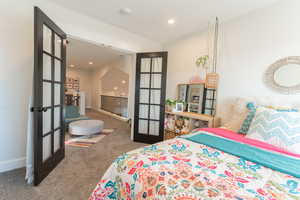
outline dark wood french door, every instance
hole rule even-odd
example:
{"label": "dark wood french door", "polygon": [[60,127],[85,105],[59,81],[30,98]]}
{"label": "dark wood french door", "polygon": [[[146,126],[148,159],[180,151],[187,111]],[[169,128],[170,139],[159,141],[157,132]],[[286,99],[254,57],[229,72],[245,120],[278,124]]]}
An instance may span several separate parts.
{"label": "dark wood french door", "polygon": [[168,52],[156,52],[152,53],[137,53],[136,72],[135,107],[134,132],[134,141],[146,143],[155,143],[163,140],[164,134],[164,124],[165,104],[166,84],[167,64],[167,60]]}
{"label": "dark wood french door", "polygon": [[64,108],[64,88],[66,65],[66,34],[48,17],[36,6],[34,9],[34,91],[33,106],[31,110],[34,114],[34,185],[38,185],[57,165],[64,157],[65,153],[64,143],[65,137],[65,131],[64,116],[63,112]]}

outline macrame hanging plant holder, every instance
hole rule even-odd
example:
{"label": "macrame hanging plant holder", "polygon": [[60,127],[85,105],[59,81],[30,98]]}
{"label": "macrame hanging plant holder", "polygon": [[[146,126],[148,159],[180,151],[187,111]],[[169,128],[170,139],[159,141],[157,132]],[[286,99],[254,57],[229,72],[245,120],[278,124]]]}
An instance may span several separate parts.
{"label": "macrame hanging plant holder", "polygon": [[211,73],[207,73],[206,75],[205,86],[206,88],[215,89],[217,88],[218,84],[219,76],[216,72],[217,63],[218,53],[218,39],[219,25],[219,21],[217,17],[216,20],[214,34],[214,43],[213,54],[212,71]]}

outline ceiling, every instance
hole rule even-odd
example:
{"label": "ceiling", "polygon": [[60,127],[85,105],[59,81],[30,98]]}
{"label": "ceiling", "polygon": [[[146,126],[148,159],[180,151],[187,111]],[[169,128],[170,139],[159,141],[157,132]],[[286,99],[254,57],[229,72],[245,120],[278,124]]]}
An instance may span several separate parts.
{"label": "ceiling", "polygon": [[[280,0],[91,0],[87,1],[77,0],[51,0],[62,6],[92,17],[102,21],[119,27],[146,37],[163,44],[170,42],[195,32],[203,30],[208,27],[208,22],[218,16],[222,22],[235,17],[237,17],[259,8],[265,7],[274,3]],[[121,15],[119,10],[123,8],[128,8],[133,12],[129,15]],[[175,19],[175,25],[170,25],[166,22],[171,18]]]}
{"label": "ceiling", "polygon": [[[106,64],[110,62],[119,58],[120,56],[126,54],[124,53],[116,50],[111,48],[111,47],[96,45],[88,42],[75,39],[71,38],[68,38],[69,43],[67,46],[67,67],[70,67],[70,65],[74,65],[74,68],[79,68],[84,69],[91,70],[98,67],[101,67]],[[92,66],[91,64],[90,66],[89,62],[93,62]]]}

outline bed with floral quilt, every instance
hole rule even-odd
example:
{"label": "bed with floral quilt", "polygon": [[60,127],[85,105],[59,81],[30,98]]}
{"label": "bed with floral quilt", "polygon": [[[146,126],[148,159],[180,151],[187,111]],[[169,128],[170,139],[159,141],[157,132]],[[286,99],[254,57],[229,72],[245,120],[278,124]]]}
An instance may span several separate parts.
{"label": "bed with floral quilt", "polygon": [[112,199],[125,200],[140,200],[144,199],[151,200],[223,200],[227,199],[244,200],[300,200],[300,155],[291,153],[265,143],[246,138],[233,132],[222,129],[200,129],[189,135],[169,140],[132,151],[119,156],[113,163],[104,175],[89,198],[91,200],[108,200]]}

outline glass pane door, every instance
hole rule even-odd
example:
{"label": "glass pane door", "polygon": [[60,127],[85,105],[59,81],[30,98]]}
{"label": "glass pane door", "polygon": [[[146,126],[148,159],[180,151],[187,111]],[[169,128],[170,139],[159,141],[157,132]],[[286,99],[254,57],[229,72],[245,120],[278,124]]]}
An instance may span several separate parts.
{"label": "glass pane door", "polygon": [[31,109],[34,113],[34,180],[34,184],[38,185],[56,166],[64,157],[64,136],[65,132],[64,125],[63,107],[64,101],[64,85],[65,75],[66,53],[66,47],[63,41],[66,41],[66,34],[36,6],[34,12],[35,19],[34,34],[35,47],[34,50],[35,63],[34,61],[34,107]]}
{"label": "glass pane door", "polygon": [[148,53],[138,54],[137,59],[136,89],[135,116],[135,141],[139,141],[148,143],[152,143],[160,141],[163,139],[163,132],[164,110],[165,95],[166,77],[166,62],[163,61],[166,59],[167,53],[165,52],[159,52],[157,53]]}
{"label": "glass pane door", "polygon": [[62,120],[63,101],[61,97],[62,95],[62,88],[63,83],[60,81],[62,80],[61,73],[62,59],[61,61],[62,38],[44,24],[43,27],[43,63],[42,70],[43,68],[42,92],[43,110],[44,112],[42,117],[43,131],[43,154],[43,162],[47,162],[49,158],[55,154],[60,148],[61,150],[63,144],[60,142],[63,134],[62,127]]}

